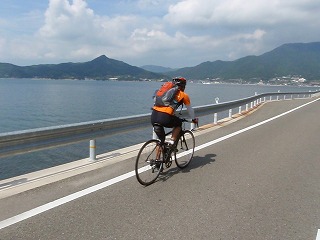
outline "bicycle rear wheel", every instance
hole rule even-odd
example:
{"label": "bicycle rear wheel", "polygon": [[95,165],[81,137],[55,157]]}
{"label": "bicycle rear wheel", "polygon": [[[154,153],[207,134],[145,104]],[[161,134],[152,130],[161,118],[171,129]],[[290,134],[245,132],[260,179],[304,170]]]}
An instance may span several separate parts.
{"label": "bicycle rear wheel", "polygon": [[189,130],[185,130],[183,134],[181,136],[177,144],[177,150],[175,153],[175,159],[176,165],[180,168],[184,168],[188,166],[193,157],[195,146],[195,139],[193,133]]}
{"label": "bicycle rear wheel", "polygon": [[146,186],[151,184],[156,180],[160,173],[163,168],[163,160],[162,162],[163,157],[159,140],[149,140],[142,146],[139,152],[136,160],[135,169],[136,177],[139,183]]}

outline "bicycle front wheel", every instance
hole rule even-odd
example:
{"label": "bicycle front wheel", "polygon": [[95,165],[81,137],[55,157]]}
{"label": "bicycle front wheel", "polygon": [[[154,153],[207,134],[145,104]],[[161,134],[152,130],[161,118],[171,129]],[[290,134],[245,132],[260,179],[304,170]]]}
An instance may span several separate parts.
{"label": "bicycle front wheel", "polygon": [[163,168],[162,153],[161,149],[160,142],[159,140],[149,140],[142,146],[139,152],[136,160],[135,169],[136,177],[139,183],[146,186],[151,184],[156,180],[160,173]]}
{"label": "bicycle front wheel", "polygon": [[195,139],[193,133],[189,130],[185,130],[183,134],[181,136],[177,145],[177,149],[175,153],[175,159],[176,165],[180,168],[184,168],[188,166],[193,157],[195,146]]}

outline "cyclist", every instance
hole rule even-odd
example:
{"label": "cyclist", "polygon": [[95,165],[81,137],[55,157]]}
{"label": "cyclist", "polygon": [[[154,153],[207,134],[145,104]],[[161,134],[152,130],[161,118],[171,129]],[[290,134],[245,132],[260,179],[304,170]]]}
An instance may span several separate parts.
{"label": "cyclist", "polygon": [[194,110],[191,105],[190,99],[187,93],[184,92],[187,82],[185,78],[181,77],[177,77],[172,79],[173,83],[178,86],[178,90],[174,98],[173,103],[168,106],[154,106],[152,111],[151,118],[151,122],[154,128],[154,130],[158,137],[161,141],[163,143],[165,139],[165,134],[164,127],[173,128],[172,133],[171,140],[167,143],[174,144],[181,132],[182,120],[178,117],[174,115],[179,106],[183,104],[187,107],[188,114],[192,120],[192,122],[197,123],[195,116]]}

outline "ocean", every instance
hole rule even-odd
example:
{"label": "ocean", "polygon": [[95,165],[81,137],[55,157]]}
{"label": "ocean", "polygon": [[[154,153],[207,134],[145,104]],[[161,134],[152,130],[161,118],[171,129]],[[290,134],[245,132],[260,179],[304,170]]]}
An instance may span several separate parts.
{"label": "ocean", "polygon": [[[0,133],[68,124],[149,113],[153,103],[152,97],[155,91],[162,84],[158,82],[112,81],[80,80],[60,80],[38,79],[0,79]],[[10,157],[0,158],[0,179],[7,178],[85,158],[89,156],[89,141],[82,143]],[[313,87],[274,86],[252,85],[218,84],[210,84],[188,83],[186,90],[190,97],[193,107],[215,103],[215,99],[219,97],[219,102],[225,102],[240,99],[262,93],[279,91],[286,92],[313,91],[317,89]],[[152,135],[152,129],[150,124],[150,129],[129,133],[125,136],[116,136],[97,140],[97,154],[132,145],[149,139]]]}

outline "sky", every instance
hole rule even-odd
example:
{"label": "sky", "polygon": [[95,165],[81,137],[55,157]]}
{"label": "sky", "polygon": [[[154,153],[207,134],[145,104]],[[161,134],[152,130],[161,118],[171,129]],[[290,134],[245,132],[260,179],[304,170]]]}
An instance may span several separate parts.
{"label": "sky", "polygon": [[315,0],[0,0],[0,62],[10,63],[21,66],[37,64],[54,64],[68,62],[84,62],[89,61],[101,55],[105,55],[110,58],[122,61],[134,66],[155,65],[174,68],[189,67],[195,66],[203,62],[216,60],[231,61],[250,55],[260,55],[286,43],[297,43],[320,42],[320,36],[319,26],[320,20],[320,0]]}

